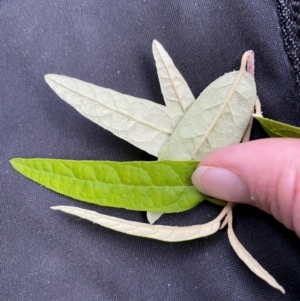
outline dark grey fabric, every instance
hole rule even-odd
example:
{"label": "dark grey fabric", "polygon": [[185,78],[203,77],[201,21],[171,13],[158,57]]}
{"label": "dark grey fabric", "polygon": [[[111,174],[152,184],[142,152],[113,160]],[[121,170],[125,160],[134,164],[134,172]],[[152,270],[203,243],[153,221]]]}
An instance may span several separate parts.
{"label": "dark grey fabric", "polygon": [[[214,300],[300,300],[300,246],[298,238],[268,215],[254,208],[239,205],[234,209],[236,234],[247,249],[287,290],[285,297],[251,273],[237,257],[228,242],[225,230],[210,237],[189,242],[171,244],[124,235],[65,214],[52,211],[48,207],[56,205],[72,205],[132,220],[146,222],[145,213],[98,207],[78,202],[50,191],[26,179],[11,168],[9,160],[15,157],[38,157],[103,160],[154,160],[155,158],[114,136],[86,119],[57,97],[42,78],[47,73],[64,74],[135,96],[163,103],[151,50],[152,39],[156,39],[162,43],[187,81],[196,97],[212,81],[225,73],[239,68],[240,59],[244,50],[253,49],[256,55],[256,77],[258,90],[265,116],[300,126],[300,103],[297,93],[295,75],[284,48],[275,0],[179,1],[93,1],[1,0],[0,5],[0,22],[1,176],[1,257],[0,300],[79,300]],[[180,226],[210,221],[221,209],[213,205],[203,204],[184,214],[164,216],[159,223]],[[252,138],[258,138],[264,135],[256,123]]]}
{"label": "dark grey fabric", "polygon": [[293,68],[295,74],[296,82],[298,90],[298,94],[300,95],[300,4],[299,0],[277,0],[277,4],[280,23],[284,44],[285,49]]}

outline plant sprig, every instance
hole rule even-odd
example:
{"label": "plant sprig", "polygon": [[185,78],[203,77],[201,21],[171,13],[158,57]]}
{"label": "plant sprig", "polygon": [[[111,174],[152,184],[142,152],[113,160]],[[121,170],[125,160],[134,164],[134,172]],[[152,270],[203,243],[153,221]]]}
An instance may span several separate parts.
{"label": "plant sprig", "polygon": [[170,242],[185,241],[211,235],[228,225],[228,235],[230,243],[238,256],[254,273],[275,288],[285,293],[284,288],[266,271],[258,263],[239,242],[232,228],[233,209],[234,204],[208,197],[196,191],[191,182],[191,175],[201,159],[211,152],[222,147],[248,140],[251,129],[253,108],[256,101],[257,114],[253,115],[271,136],[290,137],[294,135],[300,138],[300,129],[263,118],[260,113],[254,77],[254,55],[252,51],[246,52],[242,58],[240,70],[225,74],[212,83],[195,99],[188,85],[168,54],[158,42],[153,41],[153,50],[159,79],[166,106],[160,105],[150,101],[122,94],[115,91],[61,75],[49,74],[45,76],[46,81],[57,94],[84,116],[123,139],[159,158],[156,162],[144,162],[79,161],[52,159],[26,159],[16,158],[11,160],[12,166],[22,174],[50,189],[81,201],[107,206],[136,210],[147,211],[148,220],[153,224],[163,213],[180,212],[191,209],[205,199],[225,207],[214,220],[206,224],[186,227],[175,227],[138,223],[100,214],[92,211],[69,206],[55,206],[50,208],[81,217],[108,228],[128,234]]}

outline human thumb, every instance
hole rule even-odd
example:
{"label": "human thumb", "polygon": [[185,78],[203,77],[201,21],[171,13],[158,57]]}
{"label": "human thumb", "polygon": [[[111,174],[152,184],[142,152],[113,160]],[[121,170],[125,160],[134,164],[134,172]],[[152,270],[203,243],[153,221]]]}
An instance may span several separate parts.
{"label": "human thumb", "polygon": [[212,153],[202,160],[192,177],[192,181],[195,187],[202,192],[210,196],[232,202],[251,204],[271,214],[288,228],[294,231],[300,238],[300,139],[278,138],[268,138],[225,147]]}

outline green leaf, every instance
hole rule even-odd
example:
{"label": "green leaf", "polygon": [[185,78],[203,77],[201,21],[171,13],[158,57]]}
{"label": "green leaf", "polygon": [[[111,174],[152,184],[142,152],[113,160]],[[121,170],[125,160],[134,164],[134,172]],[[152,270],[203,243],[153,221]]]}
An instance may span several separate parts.
{"label": "green leaf", "polygon": [[254,118],[259,121],[259,122],[267,134],[271,137],[279,137],[300,138],[300,128],[284,123],[280,122],[270,119],[259,116],[254,114]]}
{"label": "green leaf", "polygon": [[245,55],[240,71],[236,71],[228,73],[222,76],[209,85],[200,95],[196,101],[192,104],[173,132],[169,140],[165,145],[159,154],[159,159],[167,160],[171,159],[178,160],[201,160],[207,155],[216,149],[240,142],[249,123],[255,102],[256,98],[256,88],[253,76],[245,70],[246,58],[250,53]]}
{"label": "green leaf", "polygon": [[40,184],[54,191],[78,200],[99,205],[141,211],[150,210],[155,212],[172,213],[185,211],[191,209],[206,198],[206,196],[197,191],[192,184],[191,179],[191,175],[199,163],[195,161],[162,161],[140,162],[82,161],[51,159],[29,159],[15,158],[10,161],[13,167],[23,175]]}

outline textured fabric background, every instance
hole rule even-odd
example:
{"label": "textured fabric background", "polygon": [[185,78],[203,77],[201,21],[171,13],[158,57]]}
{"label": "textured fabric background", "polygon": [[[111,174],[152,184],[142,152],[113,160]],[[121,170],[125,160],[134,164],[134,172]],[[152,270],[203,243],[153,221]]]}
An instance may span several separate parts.
{"label": "textured fabric background", "polygon": [[[212,81],[225,73],[239,68],[241,55],[245,50],[254,49],[256,56],[256,81],[265,116],[300,126],[300,101],[297,95],[296,82],[292,67],[285,52],[275,0],[178,1],[94,1],[1,0],[0,5],[0,30],[1,170],[1,237],[0,258],[1,262],[0,299],[5,301],[54,300],[73,301],[120,300],[300,300],[300,246],[298,238],[268,215],[254,208],[240,205],[234,209],[236,235],[253,256],[284,286],[287,292],[285,296],[270,287],[252,273],[237,257],[228,242],[225,230],[210,237],[189,242],[171,244],[124,235],[65,214],[52,211],[48,207],[56,205],[71,205],[146,223],[145,213],[98,207],[81,203],[50,191],[26,179],[11,168],[8,160],[15,157],[31,157],[106,160],[152,160],[156,159],[115,136],[86,119],[57,97],[44,81],[43,76],[47,73],[64,74],[135,96],[163,103],[151,50],[152,39],[156,39],[162,43],[187,81],[196,97]],[[204,204],[184,214],[163,216],[159,223],[179,226],[207,222],[221,210],[217,206]],[[263,137],[262,131],[256,123],[252,138]]]}

